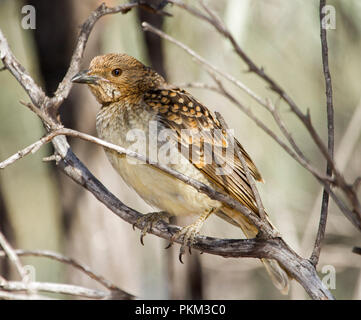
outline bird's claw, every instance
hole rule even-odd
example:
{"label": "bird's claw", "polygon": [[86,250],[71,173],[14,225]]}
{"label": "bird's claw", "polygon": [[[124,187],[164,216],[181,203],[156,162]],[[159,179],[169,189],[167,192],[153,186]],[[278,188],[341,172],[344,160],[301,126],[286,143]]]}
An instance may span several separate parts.
{"label": "bird's claw", "polygon": [[191,247],[195,242],[195,238],[199,233],[199,229],[200,229],[198,224],[194,224],[187,226],[182,228],[182,229],[172,236],[170,244],[168,245],[166,249],[171,247],[176,239],[178,239],[183,236],[183,239],[182,244],[180,248],[179,255],[179,261],[183,264],[182,256],[184,255],[186,250],[185,248],[188,246],[189,252],[190,255],[191,253]]}
{"label": "bird's claw", "polygon": [[166,211],[162,211],[160,212],[152,212],[144,215],[138,219],[137,220],[133,225],[133,229],[135,229],[135,226],[139,226],[145,224],[143,228],[141,230],[140,241],[143,246],[144,244],[144,240],[143,240],[146,235],[153,227],[154,223],[158,222],[160,220],[164,220],[168,222],[169,222],[169,217],[170,217],[169,213],[165,212]]}

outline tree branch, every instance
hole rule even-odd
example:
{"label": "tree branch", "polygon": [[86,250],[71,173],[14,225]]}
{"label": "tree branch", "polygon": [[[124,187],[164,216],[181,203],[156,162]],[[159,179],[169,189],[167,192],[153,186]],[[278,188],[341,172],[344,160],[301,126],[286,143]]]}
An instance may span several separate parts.
{"label": "tree branch", "polygon": [[[322,25],[323,16],[322,10],[326,4],[326,0],[320,0],[319,12],[320,22],[320,32],[322,52],[323,71],[325,80],[326,87],[327,109],[327,118],[328,140],[328,151],[331,159],[333,160],[334,156],[334,112],[333,105],[332,86],[331,75],[329,70],[328,55],[328,50],[326,29]],[[323,193],[319,226],[312,254],[309,260],[316,266],[318,262],[320,254],[322,240],[324,239],[327,220],[328,213],[329,195],[325,187]],[[331,177],[332,175],[332,165],[329,160],[327,162],[326,174]]]}
{"label": "tree branch", "polygon": [[43,282],[31,282],[27,284],[23,282],[12,281],[8,281],[5,283],[0,285],[0,289],[4,291],[10,291],[14,292],[21,291],[41,291],[51,293],[64,294],[76,296],[83,297],[91,299],[108,299],[110,295],[102,291],[98,290],[90,289],[83,287],[74,285],[53,283]]}
{"label": "tree branch", "polygon": [[33,293],[26,294],[20,293],[7,292],[7,291],[0,290],[0,299],[3,300],[55,300],[46,296]]}

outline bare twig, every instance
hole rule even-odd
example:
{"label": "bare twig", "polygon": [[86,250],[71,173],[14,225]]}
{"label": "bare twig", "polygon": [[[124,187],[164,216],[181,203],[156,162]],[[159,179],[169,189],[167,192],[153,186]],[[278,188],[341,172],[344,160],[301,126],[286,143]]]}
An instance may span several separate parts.
{"label": "bare twig", "polygon": [[51,293],[64,294],[76,296],[83,297],[91,299],[106,299],[110,297],[110,294],[102,291],[93,289],[89,289],[84,287],[74,285],[53,283],[43,282],[31,282],[27,284],[23,282],[12,281],[8,281],[5,283],[0,285],[0,290],[7,291],[15,292],[20,291],[36,291],[34,292],[41,291]]}
{"label": "bare twig", "polygon": [[[322,25],[323,16],[322,10],[326,4],[326,0],[320,0],[319,12],[320,20],[320,32],[322,52],[323,69],[325,80],[326,87],[327,109],[327,117],[328,139],[328,151],[332,160],[334,155],[334,114],[333,105],[332,86],[331,77],[329,69],[328,56],[328,50],[326,29]],[[320,217],[319,226],[316,239],[310,261],[316,266],[318,262],[321,250],[321,245],[323,238],[324,240],[326,226],[328,213],[329,195],[326,189],[324,189],[322,200]],[[332,165],[330,161],[327,161],[327,165],[326,174],[332,177]]]}
{"label": "bare twig", "polygon": [[14,265],[22,281],[25,281],[27,277],[27,274],[20,261],[16,253],[0,230],[0,248],[1,246],[9,259]]}
{"label": "bare twig", "polygon": [[[70,265],[75,268],[81,271],[94,280],[98,282],[111,291],[112,298],[123,299],[133,299],[134,296],[126,292],[102,276],[94,272],[87,266],[80,263],[73,259],[51,251],[45,250],[25,250],[17,249],[13,251],[19,256],[29,256],[44,257],[48,258]],[[0,257],[5,256],[5,252],[0,251]]]}
{"label": "bare twig", "polygon": [[20,293],[16,293],[0,290],[0,299],[3,300],[55,300],[47,296],[31,293],[27,294]]}
{"label": "bare twig", "polygon": [[[337,148],[335,154],[335,158],[341,172],[344,172],[345,168],[346,168],[351,156],[355,149],[355,147],[361,134],[361,128],[359,124],[361,123],[361,100],[356,107],[353,113],[350,118],[350,120]],[[313,229],[315,224],[319,222],[317,218],[319,215],[319,204],[322,200],[322,195],[323,193],[321,189],[316,198],[313,206],[312,207],[311,213],[306,224],[300,245],[301,248],[311,248],[313,240],[312,239]],[[353,187],[356,193],[357,189],[354,181],[354,185]]]}
{"label": "bare twig", "polygon": [[35,153],[45,144],[46,144],[52,140],[57,134],[58,133],[51,133],[30,145],[19,151],[10,157],[0,163],[0,169],[4,169],[4,168],[31,153]]}

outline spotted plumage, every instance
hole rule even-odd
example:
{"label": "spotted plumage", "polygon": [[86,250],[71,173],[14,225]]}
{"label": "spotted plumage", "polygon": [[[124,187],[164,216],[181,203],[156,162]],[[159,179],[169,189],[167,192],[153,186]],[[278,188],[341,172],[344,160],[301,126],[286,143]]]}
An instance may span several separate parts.
{"label": "spotted plumage", "polygon": [[[240,159],[233,153],[231,159],[226,156],[228,143],[226,132],[212,112],[211,112],[191,95],[184,90],[176,88],[166,90],[162,89],[148,91],[144,96],[144,101],[149,107],[157,112],[159,121],[166,127],[174,130],[174,134],[173,138],[177,141],[180,151],[183,147],[183,151],[193,164],[205,174],[209,179],[235,198],[255,212],[258,212],[253,194],[245,175]],[[235,141],[242,152],[253,176],[256,180],[261,181],[261,175],[247,153],[237,141]],[[216,173],[216,169],[221,167],[216,163],[225,164],[231,166],[229,174],[224,176]],[[207,144],[212,147],[213,158],[211,163],[205,161],[205,154],[204,149]],[[188,132],[192,132],[192,136],[198,135],[204,139],[195,139],[190,143]],[[197,152],[196,156],[197,162],[192,162],[195,149]],[[161,100],[168,96],[167,104],[163,104]],[[197,143],[196,147],[193,143]]]}

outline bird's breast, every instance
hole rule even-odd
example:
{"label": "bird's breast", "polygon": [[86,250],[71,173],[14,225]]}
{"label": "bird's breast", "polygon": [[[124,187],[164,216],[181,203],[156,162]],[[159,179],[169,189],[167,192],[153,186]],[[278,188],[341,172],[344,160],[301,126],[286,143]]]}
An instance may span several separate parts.
{"label": "bird's breast", "polygon": [[[201,172],[166,141],[154,141],[154,130],[161,130],[162,126],[158,123],[154,115],[144,110],[128,109],[120,110],[115,106],[108,106],[98,112],[96,125],[98,134],[100,138],[112,143],[137,152],[170,167],[175,170],[202,182],[207,185],[213,186]],[[121,156],[113,151],[106,151],[107,156],[112,165],[126,183],[130,186],[149,204],[174,215],[181,215],[198,214],[213,207],[219,207],[220,203],[211,199],[185,183],[147,164],[142,163],[126,156]]]}

